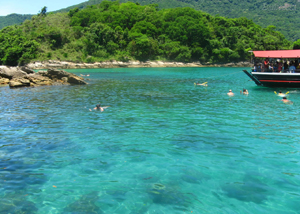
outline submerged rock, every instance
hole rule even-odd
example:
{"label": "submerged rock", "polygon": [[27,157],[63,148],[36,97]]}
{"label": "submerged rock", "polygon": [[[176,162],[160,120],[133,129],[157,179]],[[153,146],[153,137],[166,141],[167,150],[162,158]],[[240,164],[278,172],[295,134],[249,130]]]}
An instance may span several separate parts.
{"label": "submerged rock", "polygon": [[78,200],[70,204],[64,209],[63,213],[69,213],[86,214],[90,214],[94,213],[96,214],[103,213],[100,207],[96,206],[95,203],[96,201],[97,203],[98,199],[99,199],[97,190],[86,195],[84,195]]}
{"label": "submerged rock", "polygon": [[259,183],[252,182],[240,183],[235,182],[227,184],[226,185],[222,187],[222,189],[226,195],[227,197],[234,198],[241,201],[249,202],[253,202],[258,204],[262,203],[267,200],[268,195],[268,188],[266,185]]}
{"label": "submerged rock", "polygon": [[0,205],[0,212],[1,214],[4,213],[28,213],[33,214],[37,213],[38,210],[34,203],[26,200],[26,196],[23,195],[25,194],[15,193],[10,193],[3,196],[1,196]]}

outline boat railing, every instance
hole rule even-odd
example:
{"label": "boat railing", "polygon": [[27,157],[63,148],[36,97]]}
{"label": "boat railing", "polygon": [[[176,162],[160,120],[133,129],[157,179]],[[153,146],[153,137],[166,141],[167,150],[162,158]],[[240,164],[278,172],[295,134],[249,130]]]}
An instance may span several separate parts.
{"label": "boat railing", "polygon": [[259,72],[274,73],[300,73],[300,69],[292,70],[284,69],[286,70],[277,71],[279,70],[268,69],[264,69],[258,68],[260,69],[251,69],[253,73],[254,72]]}

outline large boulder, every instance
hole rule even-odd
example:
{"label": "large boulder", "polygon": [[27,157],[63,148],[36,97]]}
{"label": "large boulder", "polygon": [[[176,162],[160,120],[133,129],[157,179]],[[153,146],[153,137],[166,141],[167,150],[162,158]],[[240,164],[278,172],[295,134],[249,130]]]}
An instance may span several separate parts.
{"label": "large boulder", "polygon": [[78,76],[74,75],[75,76],[69,76],[67,82],[71,84],[88,84],[83,80],[84,79]]}
{"label": "large boulder", "polygon": [[35,73],[34,70],[33,70],[28,67],[25,66],[21,67],[21,70],[27,73],[28,74],[34,74]]}
{"label": "large boulder", "polygon": [[28,75],[27,74],[27,73],[23,71],[18,67],[14,67],[0,66],[0,77],[7,78],[11,80],[11,79],[16,78],[22,78]]}
{"label": "large boulder", "polygon": [[37,74],[43,76],[48,76],[48,72],[44,70],[41,70],[36,73]]}
{"label": "large boulder", "polygon": [[52,69],[48,69],[47,73],[45,74],[46,73],[42,74],[45,75],[51,78],[52,79],[60,80],[64,82],[66,81],[71,84],[88,84],[83,80],[85,79],[74,74],[67,72],[63,70]]}
{"label": "large boulder", "polygon": [[48,69],[47,73],[49,73],[47,74],[53,78],[60,79],[64,77],[69,77],[70,75],[74,75],[70,73],[63,70],[52,69]]}
{"label": "large boulder", "polygon": [[0,85],[10,84],[9,83],[10,80],[8,78],[4,78],[0,77]]}
{"label": "large boulder", "polygon": [[48,85],[51,85],[55,82],[49,78],[49,77],[36,74],[36,73],[32,74],[29,74],[27,77],[28,80],[30,80],[32,86]]}
{"label": "large boulder", "polygon": [[26,67],[18,68],[20,67],[12,67],[0,66],[0,84],[8,84],[12,88],[17,87],[32,86],[51,85],[74,84],[87,84],[83,78],[71,73],[62,70],[50,69],[47,71],[40,71],[36,73],[32,70]]}
{"label": "large boulder", "polygon": [[30,86],[30,80],[23,78],[15,78],[11,80],[10,79],[9,86],[12,88],[19,87]]}

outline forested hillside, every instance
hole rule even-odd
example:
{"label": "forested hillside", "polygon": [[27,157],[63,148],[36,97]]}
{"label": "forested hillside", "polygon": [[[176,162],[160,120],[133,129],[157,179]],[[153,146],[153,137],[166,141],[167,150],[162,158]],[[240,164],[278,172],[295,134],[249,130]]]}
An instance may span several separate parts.
{"label": "forested hillside", "polygon": [[0,31],[0,64],[11,65],[23,64],[32,61],[54,59],[82,62],[91,62],[109,60],[117,60],[126,61],[131,59],[146,60],[171,60],[185,62],[196,61],[221,63],[245,60],[249,58],[249,50],[265,50],[286,49],[291,47],[291,43],[272,27],[262,28],[246,18],[229,19],[219,16],[214,17],[206,13],[189,8],[179,8],[158,10],[158,4],[142,6],[130,2],[121,4],[117,2],[104,1],[100,4],[91,6],[81,10],[74,8],[67,13],[41,14],[33,16],[31,20],[26,20],[22,25],[7,27]]}
{"label": "forested hillside", "polygon": [[31,19],[32,15],[27,15],[13,14],[9,14],[11,15],[4,16],[0,16],[0,29],[3,29],[4,27],[16,24],[20,24],[27,19]]}
{"label": "forested hillside", "polygon": [[[252,19],[257,24],[263,27],[266,27],[270,25],[274,25],[278,31],[282,32],[287,39],[294,41],[300,39],[300,0],[130,0],[133,2],[137,2],[142,5],[153,4],[158,4],[160,9],[166,8],[189,7],[206,12],[212,15],[219,15],[230,18],[247,17],[245,18]],[[87,5],[98,4],[102,2],[102,0],[90,0],[81,4],[62,10],[66,12],[70,9],[76,7],[83,8],[87,6]],[[120,0],[120,2],[126,2],[129,0]]]}
{"label": "forested hillside", "polygon": [[[245,17],[252,20],[257,24],[263,27],[266,27],[270,25],[274,25],[278,31],[282,32],[287,39],[294,41],[300,39],[300,0],[131,0],[132,2],[142,4],[140,5],[158,4],[160,9],[183,7],[189,7],[206,12],[212,15],[216,15],[218,14],[222,16],[232,18]],[[25,18],[29,19],[32,15],[21,15],[14,14],[4,17],[0,17],[0,30],[5,26],[21,23]],[[90,5],[100,4],[104,0],[90,0],[80,4],[71,6],[67,8],[56,11],[57,12],[66,12],[76,7],[82,9]],[[119,0],[120,4],[129,0]]]}

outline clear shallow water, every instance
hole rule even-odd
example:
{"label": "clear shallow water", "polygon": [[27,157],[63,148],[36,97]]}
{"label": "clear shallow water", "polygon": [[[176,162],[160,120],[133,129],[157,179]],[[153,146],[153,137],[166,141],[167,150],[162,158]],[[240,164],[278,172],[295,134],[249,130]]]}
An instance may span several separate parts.
{"label": "clear shallow water", "polygon": [[[300,190],[299,149],[300,123],[299,116],[300,90],[289,90],[289,99],[293,101],[293,105],[284,104],[274,93],[274,89],[258,87],[242,72],[242,68],[146,68],[126,69],[68,70],[77,74],[91,74],[88,86],[59,86],[12,89],[1,87],[0,116],[0,213],[107,213],[237,213],[300,213]],[[99,102],[110,107],[103,112],[89,111]],[[194,86],[196,81],[208,83],[208,87]],[[250,92],[248,96],[238,94],[244,87]],[[228,89],[232,89],[236,94],[233,98],[226,95]]]}

